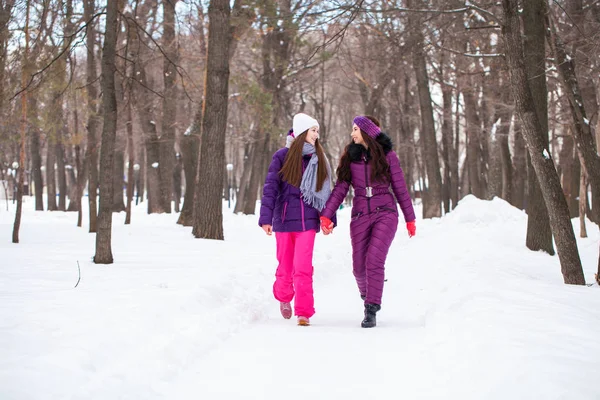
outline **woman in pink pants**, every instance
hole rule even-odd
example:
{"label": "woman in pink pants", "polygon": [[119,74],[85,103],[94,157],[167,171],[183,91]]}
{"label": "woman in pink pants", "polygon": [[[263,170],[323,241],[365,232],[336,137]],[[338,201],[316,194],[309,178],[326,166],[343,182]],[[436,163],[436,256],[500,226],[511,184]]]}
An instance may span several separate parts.
{"label": "woman in pink pants", "polygon": [[315,119],[305,114],[295,114],[293,121],[293,129],[288,133],[286,146],[275,153],[269,168],[264,186],[259,219],[259,224],[268,236],[275,232],[277,247],[278,266],[273,290],[275,298],[280,302],[280,310],[283,317],[288,320],[292,315],[291,302],[294,298],[294,312],[298,319],[298,325],[310,325],[309,318],[315,314],[313,292],[313,269],[312,260],[315,236],[320,229],[320,213],[331,193],[330,168],[319,140],[319,124]]}

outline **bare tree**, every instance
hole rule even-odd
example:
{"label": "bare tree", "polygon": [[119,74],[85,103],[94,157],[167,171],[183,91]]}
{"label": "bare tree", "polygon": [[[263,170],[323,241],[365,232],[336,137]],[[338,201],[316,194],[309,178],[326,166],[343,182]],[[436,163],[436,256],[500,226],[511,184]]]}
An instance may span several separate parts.
{"label": "bare tree", "polygon": [[112,212],[113,188],[112,174],[117,120],[117,105],[115,85],[116,60],[116,47],[119,24],[118,19],[118,1],[109,1],[107,5],[105,34],[102,57],[102,74],[101,81],[103,96],[103,115],[104,119],[102,137],[100,168],[102,172],[100,182],[100,204],[98,218],[98,231],[96,237],[96,253],[93,260],[97,264],[112,264],[113,260],[111,244],[112,228]]}
{"label": "bare tree", "polygon": [[509,71],[512,91],[516,104],[516,111],[522,123],[524,137],[544,198],[549,213],[552,232],[556,241],[564,282],[568,284],[585,284],[584,276],[568,209],[554,164],[544,140],[545,133],[540,123],[534,99],[529,85],[527,73],[523,58],[524,50],[522,40],[517,0],[502,0],[503,18],[502,34],[506,51],[506,58]]}
{"label": "bare tree", "polygon": [[[549,148],[548,133],[548,110],[547,106],[548,92],[546,83],[545,62],[546,58],[544,20],[545,0],[530,0],[523,3],[523,17],[525,66],[528,74],[530,88],[536,109],[538,120],[541,126],[545,148]],[[543,250],[549,254],[554,255],[552,236],[548,214],[536,175],[532,167],[528,167],[528,193],[527,208],[528,220],[526,246],[533,251]]]}
{"label": "bare tree", "polygon": [[93,233],[97,231],[97,202],[98,180],[98,142],[97,137],[99,125],[98,108],[97,74],[96,70],[95,49],[95,33],[93,16],[95,11],[95,0],[84,0],[84,18],[86,22],[86,41],[87,55],[86,64],[88,120],[87,125],[87,137],[86,162],[88,174],[88,191],[89,213],[89,232]]}
{"label": "bare tree", "polygon": [[24,29],[25,41],[25,45],[23,57],[23,63],[21,75],[23,91],[21,95],[21,133],[19,151],[19,169],[18,176],[17,199],[17,207],[15,215],[15,220],[13,228],[12,243],[19,243],[19,234],[22,212],[22,200],[24,184],[24,177],[26,168],[25,163],[25,148],[27,124],[27,94],[28,92],[26,88],[29,77],[28,55],[29,47],[29,24],[30,2],[27,0],[25,5],[26,9],[25,25]]}

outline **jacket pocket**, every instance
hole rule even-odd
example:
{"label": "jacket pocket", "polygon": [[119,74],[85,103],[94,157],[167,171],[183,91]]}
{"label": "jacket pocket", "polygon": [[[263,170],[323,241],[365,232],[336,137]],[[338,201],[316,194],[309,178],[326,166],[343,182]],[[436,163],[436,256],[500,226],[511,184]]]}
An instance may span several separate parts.
{"label": "jacket pocket", "polygon": [[363,212],[359,212],[355,214],[352,214],[351,219],[351,221],[355,221],[360,218],[363,214]]}

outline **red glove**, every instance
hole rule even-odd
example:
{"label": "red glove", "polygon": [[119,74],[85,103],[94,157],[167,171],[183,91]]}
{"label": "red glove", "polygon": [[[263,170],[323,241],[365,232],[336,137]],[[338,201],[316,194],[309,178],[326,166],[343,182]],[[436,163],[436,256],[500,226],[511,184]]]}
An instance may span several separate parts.
{"label": "red glove", "polygon": [[415,221],[409,221],[411,222],[407,222],[406,225],[408,231],[409,237],[412,237],[416,235],[416,228]]}
{"label": "red glove", "polygon": [[333,222],[328,218],[324,216],[320,216],[321,225],[321,229],[325,235],[332,233],[334,226]]}

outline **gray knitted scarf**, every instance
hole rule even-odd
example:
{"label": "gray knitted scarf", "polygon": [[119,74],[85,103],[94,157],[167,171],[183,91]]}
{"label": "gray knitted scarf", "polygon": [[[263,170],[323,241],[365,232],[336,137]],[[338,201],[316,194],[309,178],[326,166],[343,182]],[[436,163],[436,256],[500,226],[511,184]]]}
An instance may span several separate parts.
{"label": "gray knitted scarf", "polygon": [[306,155],[312,154],[311,158],[303,174],[300,189],[303,199],[309,204],[321,212],[331,193],[331,171],[329,163],[325,158],[325,162],[327,170],[327,177],[320,191],[316,192],[317,182],[318,157],[314,146],[309,143],[305,142],[303,146],[303,156]]}

